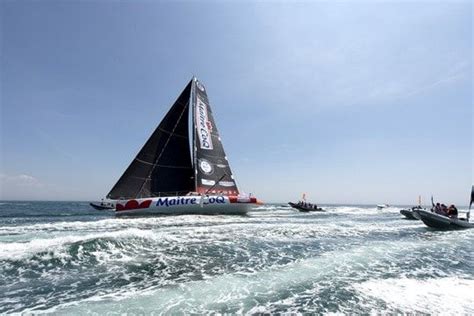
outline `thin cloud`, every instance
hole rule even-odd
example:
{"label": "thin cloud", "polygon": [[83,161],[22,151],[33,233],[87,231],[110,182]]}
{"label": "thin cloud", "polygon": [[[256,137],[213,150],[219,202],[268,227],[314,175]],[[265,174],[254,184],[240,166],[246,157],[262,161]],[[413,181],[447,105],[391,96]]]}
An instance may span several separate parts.
{"label": "thin cloud", "polygon": [[42,187],[43,185],[40,180],[33,176],[25,174],[12,175],[0,174],[0,182],[2,186],[9,186],[30,187]]}
{"label": "thin cloud", "polygon": [[33,176],[26,174],[9,175],[5,174],[0,174],[0,199],[11,200],[21,199],[25,196],[29,196],[35,199],[44,189],[44,184],[40,180]]}
{"label": "thin cloud", "polygon": [[425,91],[428,91],[438,86],[446,84],[446,85],[454,83],[470,75],[469,70],[470,72],[471,66],[469,63],[461,63],[462,67],[454,67],[455,72],[451,74],[447,74],[444,76],[434,81],[428,83],[422,86],[407,93],[402,97],[407,97],[421,93]]}

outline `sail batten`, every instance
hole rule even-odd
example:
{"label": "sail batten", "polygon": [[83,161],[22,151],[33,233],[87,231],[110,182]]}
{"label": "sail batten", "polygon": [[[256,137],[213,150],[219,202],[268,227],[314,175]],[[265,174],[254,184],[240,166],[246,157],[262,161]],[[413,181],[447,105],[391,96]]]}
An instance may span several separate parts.
{"label": "sail batten", "polygon": [[184,166],[170,165],[158,164],[151,162],[144,161],[136,158],[135,160],[138,162],[155,167],[158,166],[158,167],[167,168],[188,168],[190,167],[186,165]]}
{"label": "sail batten", "polygon": [[180,137],[184,138],[189,139],[189,136],[187,135],[182,135],[175,133],[171,132],[173,131],[168,131],[160,128],[159,130],[164,133],[175,136],[176,137]]}

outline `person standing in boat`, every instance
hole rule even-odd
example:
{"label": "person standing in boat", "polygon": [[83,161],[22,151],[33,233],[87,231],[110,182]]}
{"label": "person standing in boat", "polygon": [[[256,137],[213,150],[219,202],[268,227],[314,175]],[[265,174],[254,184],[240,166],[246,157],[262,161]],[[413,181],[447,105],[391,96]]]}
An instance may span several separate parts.
{"label": "person standing in boat", "polygon": [[441,206],[439,202],[437,203],[436,204],[432,209],[432,213],[433,212],[437,214],[441,214]]}
{"label": "person standing in boat", "polygon": [[448,216],[448,209],[446,205],[445,204],[441,204],[441,213],[442,211],[441,215]]}
{"label": "person standing in boat", "polygon": [[448,216],[452,218],[457,218],[458,216],[458,211],[456,207],[454,206],[456,205],[450,205],[450,207],[448,209]]}
{"label": "person standing in boat", "polygon": [[444,216],[448,216],[448,210],[446,206],[446,205],[438,203],[437,203],[434,209],[434,213]]}

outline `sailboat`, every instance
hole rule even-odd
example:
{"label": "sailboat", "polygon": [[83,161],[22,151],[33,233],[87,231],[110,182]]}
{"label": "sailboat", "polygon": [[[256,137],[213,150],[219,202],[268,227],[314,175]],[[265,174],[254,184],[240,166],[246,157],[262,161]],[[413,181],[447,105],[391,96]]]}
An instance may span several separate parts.
{"label": "sailboat", "polygon": [[197,78],[193,77],[183,90],[166,115],[109,193],[105,202],[90,204],[97,209],[114,209],[116,214],[244,214],[260,202],[253,196],[241,194],[233,175],[218,132],[205,87]]}
{"label": "sailboat", "polygon": [[444,230],[463,229],[470,228],[474,228],[474,222],[470,221],[470,212],[474,199],[474,186],[472,186],[471,191],[471,195],[469,208],[466,218],[456,218],[445,216],[424,210],[417,210],[416,212],[425,225],[432,228]]}

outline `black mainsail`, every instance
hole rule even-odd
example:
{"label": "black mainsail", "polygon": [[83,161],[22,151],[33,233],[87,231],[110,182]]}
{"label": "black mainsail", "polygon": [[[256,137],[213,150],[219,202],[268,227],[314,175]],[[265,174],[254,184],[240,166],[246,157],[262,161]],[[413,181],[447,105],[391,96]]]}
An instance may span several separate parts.
{"label": "black mainsail", "polygon": [[194,110],[193,117],[194,137],[193,141],[195,153],[194,156],[194,163],[196,176],[195,181],[196,192],[201,193],[221,193],[225,195],[238,195],[239,191],[235,182],[226,156],[224,150],[210,106],[209,100],[204,85],[194,78],[191,100]]}
{"label": "black mainsail", "polygon": [[107,196],[110,199],[125,199],[144,198],[158,196],[184,194],[195,190],[194,170],[189,147],[189,114],[191,90],[195,80],[191,80],[180,95],[164,118]]}

